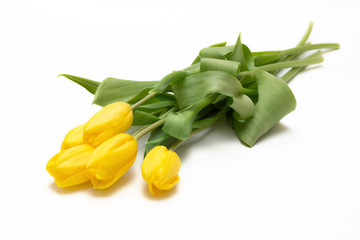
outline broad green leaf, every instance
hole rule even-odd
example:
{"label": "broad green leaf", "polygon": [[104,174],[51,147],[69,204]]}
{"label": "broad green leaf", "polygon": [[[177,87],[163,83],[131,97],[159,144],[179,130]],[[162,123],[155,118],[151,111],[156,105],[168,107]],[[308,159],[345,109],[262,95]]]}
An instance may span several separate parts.
{"label": "broad green leaf", "polygon": [[100,82],[95,81],[80,77],[66,74],[61,74],[57,76],[63,76],[76,83],[80,85],[90,92],[90,93],[95,94],[95,93],[97,89],[100,84]]}
{"label": "broad green leaf", "polygon": [[272,54],[276,54],[281,53],[281,50],[277,50],[273,51],[268,51],[252,52],[252,53],[254,57],[265,55]]}
{"label": "broad green leaf", "polygon": [[132,125],[135,126],[142,125],[146,125],[151,124],[159,120],[159,118],[149,113],[142,111],[138,110],[134,110],[133,113],[133,121]]}
{"label": "broad green leaf", "polygon": [[200,59],[205,58],[209,58],[224,59],[228,59],[232,53],[234,46],[225,46],[221,47],[211,47],[202,49],[199,54],[200,58]]}
{"label": "broad green leaf", "polygon": [[[149,91],[153,88],[145,88],[130,99],[126,102],[132,105],[133,104],[137,102],[149,94]],[[148,100],[147,103],[152,102],[154,102],[154,99],[155,98],[152,98]],[[156,100],[155,100],[156,103],[158,101]]]}
{"label": "broad green leaf", "polygon": [[154,87],[160,82],[156,81],[137,81],[125,80],[113,78],[108,78],[102,81],[97,90],[95,94],[93,103],[101,106],[105,106],[111,103],[119,101],[127,102],[135,96],[140,93],[145,89]]}
{"label": "broad green leaf", "polygon": [[148,141],[146,142],[145,147],[144,158],[148,152],[155,147],[161,145],[167,147],[168,149],[171,145],[171,144],[177,139],[173,137],[164,132],[161,128],[158,128],[152,131]]}
{"label": "broad green leaf", "polygon": [[200,64],[200,70],[201,72],[210,71],[221,71],[226,72],[236,77],[238,73],[240,70],[240,63],[235,61],[226,60],[209,58],[202,58]]}
{"label": "broad green leaf", "polygon": [[252,53],[246,45],[241,43],[241,34],[239,34],[231,56],[230,55],[230,60],[240,62],[241,66],[240,70],[243,71],[248,71],[254,68],[254,61]]}
{"label": "broad green leaf", "polygon": [[217,43],[210,46],[208,47],[221,47],[226,46],[227,42],[219,42],[221,43]]}
{"label": "broad green leaf", "polygon": [[284,56],[282,52],[278,53],[273,53],[261,55],[255,56],[254,59],[255,66],[262,66],[268,64],[274,63],[277,62],[283,58]]}
{"label": "broad green leaf", "polygon": [[229,109],[228,105],[220,110],[214,115],[208,117],[194,122],[193,125],[194,130],[196,128],[198,129],[203,128],[207,128],[214,124],[222,118]]}
{"label": "broad green leaf", "polygon": [[228,104],[234,111],[234,112],[233,116],[238,120],[244,120],[252,116],[254,112],[254,104],[250,98],[247,95],[243,94],[242,94],[238,97],[232,98],[228,98]]}
{"label": "broad green leaf", "polygon": [[181,112],[176,113],[172,113],[167,116],[164,124],[162,130],[168,134],[180,140],[184,140],[189,137],[193,129],[193,123],[198,113],[203,109],[214,101],[217,96],[218,95],[214,94],[206,97],[199,102],[193,105],[186,110]]}
{"label": "broad green leaf", "polygon": [[[214,44],[208,47],[211,47],[209,48],[214,47],[221,47],[226,46],[226,42],[222,42],[220,43]],[[196,64],[196,63],[200,62],[201,59],[199,55],[198,55],[194,61],[193,60],[192,65]]]}
{"label": "broad green leaf", "polygon": [[255,78],[258,85],[258,100],[255,106],[255,110],[253,116],[244,122],[234,120],[233,125],[236,133],[240,140],[251,147],[257,140],[277,123],[286,115],[295,109],[296,105],[296,101],[292,92],[288,86],[283,80],[272,75],[264,71],[256,72]]}
{"label": "broad green leaf", "polygon": [[227,73],[219,71],[207,71],[196,74],[187,77],[182,80],[175,82],[171,85],[175,96],[181,110],[182,109],[191,105],[197,102],[202,99],[206,96],[212,93],[219,93],[231,97],[235,97],[240,96],[241,91],[242,87],[239,81],[233,76]]}
{"label": "broad green leaf", "polygon": [[165,76],[154,88],[151,92],[156,92],[161,93],[165,91],[171,83],[182,79],[186,77],[186,71],[182,70],[178,70],[180,71],[175,71]]}
{"label": "broad green leaf", "polygon": [[253,69],[255,64],[254,63],[254,58],[251,51],[250,50],[245,44],[242,44],[242,50],[245,61],[246,69],[245,67],[240,70],[245,71],[245,69],[253,70],[251,69]]}
{"label": "broad green leaf", "polygon": [[235,61],[239,62],[243,64],[245,64],[244,57],[242,53],[241,42],[241,33],[239,33],[237,40],[232,53],[229,59],[233,61]]}

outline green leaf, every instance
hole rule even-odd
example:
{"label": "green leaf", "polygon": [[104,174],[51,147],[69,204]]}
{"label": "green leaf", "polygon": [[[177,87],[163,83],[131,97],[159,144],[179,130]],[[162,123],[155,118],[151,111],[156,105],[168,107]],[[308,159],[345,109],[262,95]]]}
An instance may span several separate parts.
{"label": "green leaf", "polygon": [[199,129],[203,128],[207,128],[214,124],[224,116],[225,114],[229,109],[229,108],[230,107],[226,106],[223,108],[214,115],[200,120],[194,122],[193,125],[194,130],[195,128]]}
{"label": "green leaf", "polygon": [[167,147],[168,149],[171,145],[176,139],[173,137],[164,132],[161,128],[158,128],[152,131],[148,141],[146,142],[145,147],[144,158],[148,152],[155,147],[161,145]]}
{"label": "green leaf", "polygon": [[182,70],[178,70],[180,71],[175,71],[165,76],[154,88],[151,92],[156,92],[161,93],[165,91],[171,83],[182,79],[186,77],[186,71]]}
{"label": "green leaf", "polygon": [[224,46],[222,47],[211,47],[202,49],[199,54],[200,58],[212,58],[221,59],[225,59],[229,58],[232,53],[234,46]]}
{"label": "green leaf", "polygon": [[133,113],[133,120],[134,118],[132,125],[135,126],[142,125],[146,125],[151,124],[159,120],[159,118],[149,113],[142,111],[138,110],[134,110]]}
{"label": "green leaf", "polygon": [[176,113],[172,113],[167,116],[164,124],[162,130],[168,134],[180,140],[184,140],[189,137],[193,129],[193,124],[196,117],[199,112],[214,101],[217,96],[215,93],[206,97],[199,102],[193,105],[186,110],[181,112]]}
{"label": "green leaf", "polygon": [[241,34],[239,34],[237,41],[234,47],[234,49],[230,58],[230,60],[240,62],[241,67],[240,70],[241,71],[248,71],[254,68],[254,61],[253,56],[251,52],[247,46],[241,43]]}
{"label": "green leaf", "polygon": [[238,97],[232,98],[228,98],[228,104],[234,111],[233,115],[235,119],[240,120],[244,120],[250,117],[254,114],[254,104],[250,98],[247,95],[243,94],[242,94]]}
{"label": "green leaf", "polygon": [[225,60],[209,58],[202,58],[200,64],[200,70],[201,72],[210,71],[221,71],[226,72],[236,77],[238,73],[240,70],[240,63],[235,61]]}
{"label": "green leaf", "polygon": [[212,93],[219,93],[226,96],[235,97],[240,96],[241,91],[242,87],[239,81],[233,76],[227,73],[219,71],[208,71],[195,74],[187,77],[182,80],[175,82],[171,85],[175,96],[180,108],[183,109],[197,102],[202,99],[206,96]]}
{"label": "green leaf", "polygon": [[283,55],[281,51],[280,53],[271,53],[267,55],[267,54],[255,56],[254,60],[255,64],[255,66],[262,66],[268,64],[274,63],[277,62],[285,56]]}
{"label": "green leaf", "polygon": [[264,71],[256,72],[255,78],[258,85],[258,100],[255,106],[255,110],[253,116],[244,122],[233,120],[233,125],[236,133],[240,140],[251,147],[257,140],[277,123],[286,115],[295,109],[296,105],[296,101],[292,92],[288,86],[283,80],[272,75]]}
{"label": "green leaf", "polygon": [[242,71],[246,71],[245,69],[253,70],[251,69],[253,69],[255,64],[254,63],[254,58],[251,51],[250,50],[245,44],[242,44],[242,50],[244,58],[244,60],[246,68],[245,67],[240,70]]}
{"label": "green leaf", "polygon": [[[138,102],[140,100],[147,96],[149,93],[149,91],[153,88],[145,88],[130,99],[126,102],[129,103],[131,105]],[[152,98],[147,101],[147,103],[155,102],[159,101],[154,98]]]}
{"label": "green leaf", "polygon": [[244,57],[242,53],[241,40],[241,33],[239,33],[237,40],[232,53],[230,57],[230,60],[239,62],[243,64],[245,63],[244,61]]}
{"label": "green leaf", "polygon": [[[214,44],[210,46],[209,47],[209,48],[214,47],[221,47],[226,46],[226,42],[222,42],[220,43]],[[201,59],[199,54],[194,61],[193,60],[192,65],[196,64],[196,63],[200,62]]]}
{"label": "green leaf", "polygon": [[208,47],[221,47],[226,46],[227,42],[219,42],[221,43],[217,43],[210,46]]}
{"label": "green leaf", "polygon": [[95,94],[93,103],[101,106],[105,106],[111,103],[119,101],[127,102],[143,91],[144,89],[151,88],[155,87],[160,81],[135,81],[118,79],[110,77],[101,82]]}
{"label": "green leaf", "polygon": [[95,93],[97,89],[100,84],[100,82],[95,81],[80,77],[66,74],[61,74],[57,76],[63,76],[76,83],[83,87],[90,92],[90,93],[95,94]]}

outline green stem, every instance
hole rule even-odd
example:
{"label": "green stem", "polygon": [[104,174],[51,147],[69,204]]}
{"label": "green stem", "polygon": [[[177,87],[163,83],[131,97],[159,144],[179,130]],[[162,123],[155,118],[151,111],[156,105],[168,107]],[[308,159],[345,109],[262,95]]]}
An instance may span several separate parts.
{"label": "green stem", "polygon": [[[165,118],[167,115],[178,110],[178,108],[179,107],[175,106],[173,107],[167,111],[167,112],[160,116],[158,117],[161,119]],[[133,133],[131,134],[134,136],[138,134],[145,129],[151,125],[151,124],[147,125],[146,125],[140,128],[136,131]]]}
{"label": "green stem", "polygon": [[178,110],[178,106],[175,106],[173,107],[163,114],[158,117],[162,119],[163,118],[164,118],[169,114]]}
{"label": "green stem", "polygon": [[147,101],[157,94],[157,92],[152,92],[150,93],[146,96],[131,106],[132,108],[133,109],[134,109]]}
{"label": "green stem", "polygon": [[293,67],[301,67],[314,64],[320,63],[323,61],[323,57],[318,57],[316,58],[307,58],[299,60],[295,60],[287,61],[271,64],[266,65],[258,67],[253,70],[254,72],[263,71],[268,71],[281,69]]}
{"label": "green stem", "polygon": [[253,55],[256,56],[262,56],[260,57],[273,55],[278,56],[285,56],[291,54],[295,54],[300,53],[311,50],[327,49],[331,49],[334,50],[339,49],[340,45],[337,43],[324,43],[320,44],[316,44],[301,46],[284,50],[267,51],[261,52],[253,52]]}
{"label": "green stem", "polygon": [[[256,68],[251,71],[241,72],[237,75],[237,78],[241,80],[244,76],[249,76],[253,77],[256,73],[256,72],[263,71],[273,71],[281,69],[297,67],[302,67],[314,64],[320,63],[324,60],[323,59],[322,57],[314,57],[310,58],[307,58],[299,60],[295,60],[280,62],[272,64],[264,65]],[[246,78],[242,83],[242,84],[246,84],[255,81],[251,78]]]}
{"label": "green stem", "polygon": [[[281,59],[279,62],[287,61],[296,59],[300,54],[301,56],[301,53],[297,53],[299,54],[295,54],[289,55]],[[278,70],[274,72],[273,75],[277,75],[278,74],[280,70]],[[311,45],[311,43],[307,43],[306,45]],[[299,68],[303,68],[305,67],[301,67]],[[319,51],[321,52],[320,49]]]}
{"label": "green stem", "polygon": [[[307,29],[305,33],[299,42],[296,46],[297,47],[299,47],[305,45],[305,44],[309,37],[311,33],[313,26],[313,22],[310,22]],[[295,54],[289,55],[280,59],[280,62],[285,61],[294,60],[292,59],[298,58],[296,57],[300,55],[300,52],[299,54]],[[306,45],[308,46],[312,44],[311,43],[307,43]],[[273,74],[276,75],[277,75],[278,71],[277,71]]]}
{"label": "green stem", "polygon": [[337,43],[324,43],[322,44],[316,44],[301,46],[289,49],[282,51],[282,53],[281,54],[285,56],[285,55],[296,54],[311,50],[328,49],[332,49],[334,50],[339,49],[340,45]]}
{"label": "green stem", "polygon": [[310,35],[313,27],[313,22],[310,22],[306,31],[304,35],[300,41],[297,45],[296,47],[303,46],[306,42]]}
{"label": "green stem", "polygon": [[179,140],[175,141],[173,145],[169,148],[169,150],[174,151],[183,143],[188,140],[195,135],[201,132],[206,129],[208,128],[199,128],[201,129],[197,129],[193,131],[189,137],[185,140]]}
{"label": "green stem", "polygon": [[163,118],[141,130],[141,131],[134,135],[134,138],[138,140],[142,137],[148,133],[164,124],[164,123],[166,119],[167,118]]}
{"label": "green stem", "polygon": [[[281,78],[282,79],[287,83],[292,79],[300,72],[306,68],[306,66],[302,67],[294,67],[284,74]],[[307,57],[308,58],[314,58],[321,56],[321,52],[320,50]]]}
{"label": "green stem", "polygon": [[[189,137],[187,139],[183,140],[179,140],[175,141],[171,147],[168,149],[173,151],[183,143],[188,140],[195,135],[205,130],[213,125],[221,119],[223,118],[226,113],[230,108],[229,106],[226,106],[218,112],[215,116],[211,118],[211,120],[206,123],[208,124],[204,124],[203,127],[193,130]],[[200,120],[197,122],[208,120],[206,119],[202,120]]]}

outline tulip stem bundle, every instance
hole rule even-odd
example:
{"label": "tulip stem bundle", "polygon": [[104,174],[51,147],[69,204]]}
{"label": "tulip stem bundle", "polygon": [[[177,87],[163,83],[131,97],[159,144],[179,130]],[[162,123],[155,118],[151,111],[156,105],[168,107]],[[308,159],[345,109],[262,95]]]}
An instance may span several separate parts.
{"label": "tulip stem bundle", "polygon": [[[65,74],[60,74],[80,85],[94,95],[94,104],[104,107],[89,120],[70,131],[65,137],[60,150],[47,164],[47,169],[59,187],[66,187],[90,181],[94,188],[103,189],[111,186],[127,172],[134,162],[137,154],[137,140],[150,133],[145,146],[144,159],[141,170],[150,192],[155,195],[157,191],[166,191],[174,187],[179,180],[178,174],[181,162],[175,151],[184,141],[212,126],[221,119],[226,118],[241,142],[250,147],[261,137],[296,107],[296,100],[287,83],[308,66],[323,62],[322,49],[334,50],[339,48],[339,44],[335,43],[312,44],[307,41],[314,25],[310,23],[308,28],[296,47],[285,50],[251,52],[248,46],[242,43],[240,33],[235,44],[227,46],[225,41],[202,49],[190,66],[170,73],[158,81],[137,81],[109,78],[99,82],[84,78]],[[126,133],[131,126],[140,127],[131,135]],[[316,50],[312,55],[307,53]],[[285,75],[280,73],[285,69]]]}

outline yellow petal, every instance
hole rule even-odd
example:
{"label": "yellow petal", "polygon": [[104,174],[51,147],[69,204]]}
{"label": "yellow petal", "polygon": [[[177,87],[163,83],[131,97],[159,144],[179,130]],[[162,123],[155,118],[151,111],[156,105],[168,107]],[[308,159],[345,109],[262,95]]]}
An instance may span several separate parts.
{"label": "yellow petal", "polygon": [[86,176],[85,169],[81,171],[64,179],[55,178],[55,182],[58,187],[67,187],[77,185],[86,182],[90,180],[90,179]]}
{"label": "yellow petal", "polygon": [[132,110],[130,105],[124,102],[116,102],[106,106],[93,116],[86,124],[84,128],[84,140],[94,146],[98,146],[99,145],[111,137],[117,134],[122,133],[128,130],[132,123],[133,119],[133,115]]}
{"label": "yellow petal", "polygon": [[63,141],[61,146],[61,150],[69,149],[69,148],[83,144],[84,144],[83,137],[83,133],[85,124],[83,124],[71,130],[65,137]]}
{"label": "yellow petal", "polygon": [[62,174],[66,174],[70,175],[78,172],[82,169],[85,169],[86,164],[94,150],[94,147],[90,146],[92,145],[81,145],[70,148],[60,152],[54,162],[54,166],[57,172],[59,172]]}
{"label": "yellow petal", "polygon": [[52,157],[47,164],[47,170],[51,176],[53,176],[56,184],[60,187],[66,187],[76,185],[90,180],[85,173],[87,161],[91,158],[90,157],[94,150],[94,147],[87,145],[80,145],[65,150],[60,152]]}
{"label": "yellow petal", "polygon": [[177,154],[163,146],[157,146],[150,151],[146,156],[142,164],[142,175],[145,181],[148,182],[149,189],[154,195],[154,188],[161,190],[169,190],[174,187],[179,180],[178,172],[180,171],[181,161]]}
{"label": "yellow petal", "polygon": [[87,164],[86,171],[87,175],[91,180],[94,188],[98,188],[102,189],[110,186],[113,184],[122,176],[128,171],[133,164],[135,160],[137,151],[137,143],[136,139],[132,136],[126,133],[121,133],[109,139],[97,147],[91,157]]}

